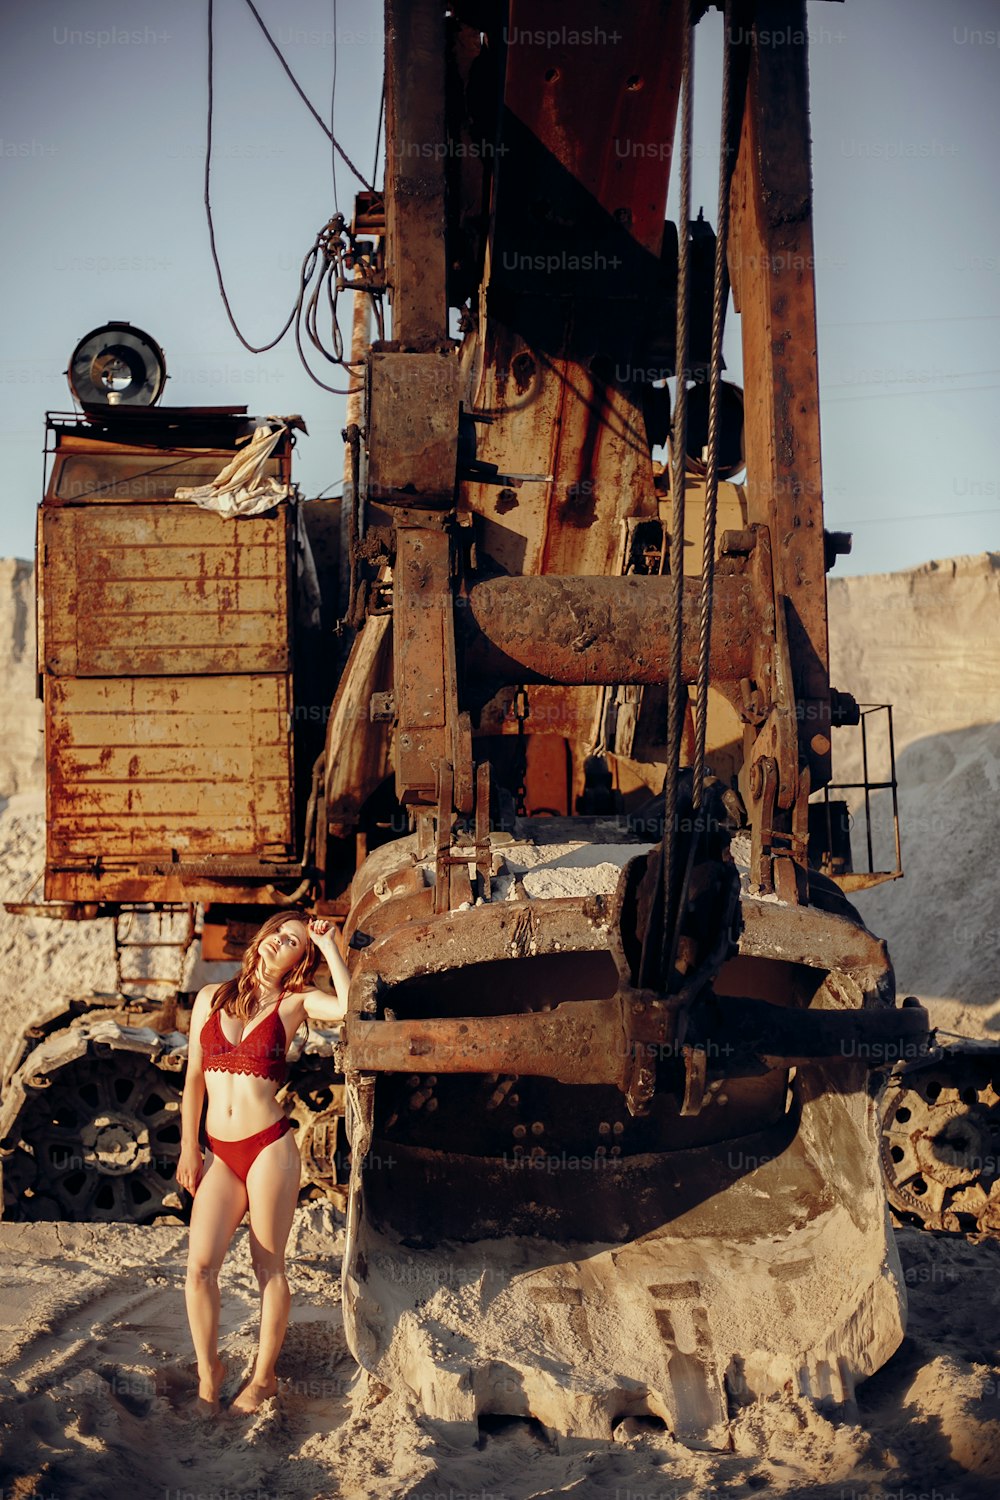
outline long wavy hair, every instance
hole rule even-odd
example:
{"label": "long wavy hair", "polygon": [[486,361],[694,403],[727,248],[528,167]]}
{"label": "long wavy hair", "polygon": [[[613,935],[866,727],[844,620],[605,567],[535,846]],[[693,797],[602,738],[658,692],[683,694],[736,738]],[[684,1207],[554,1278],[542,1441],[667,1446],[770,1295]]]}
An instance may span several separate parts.
{"label": "long wavy hair", "polygon": [[[210,1014],[221,1008],[246,1022],[255,1012],[254,991],[261,944],[287,922],[294,919],[308,927],[309,915],[298,908],[285,908],[266,919],[245,950],[239,974],[222,983],[217,990],[210,1009]],[[286,994],[309,988],[322,955],[316,945],[309,937],[303,957],[283,976],[278,999],[279,1004]]]}

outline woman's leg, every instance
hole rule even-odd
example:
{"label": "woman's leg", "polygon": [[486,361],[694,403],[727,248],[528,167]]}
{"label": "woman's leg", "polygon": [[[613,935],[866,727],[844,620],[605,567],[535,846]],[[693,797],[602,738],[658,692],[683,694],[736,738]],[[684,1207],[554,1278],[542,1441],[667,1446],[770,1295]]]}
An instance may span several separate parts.
{"label": "woman's leg", "polygon": [[198,1368],[200,1398],[216,1410],[224,1370],[217,1354],[220,1306],[219,1271],[227,1249],[248,1205],[246,1184],[220,1159],[210,1152],[207,1165],[195,1192],[191,1216],[185,1297]]}
{"label": "woman's leg", "polygon": [[285,1336],[290,1304],[290,1293],[285,1272],[284,1253],[296,1206],[300,1182],[300,1162],[294,1132],[290,1131],[262,1150],[249,1170],[247,1181],[249,1199],[251,1256],[261,1293],[261,1320],[258,1352],[254,1370],[247,1385],[234,1400],[233,1408],[247,1412],[252,1411],[277,1390],[275,1366]]}

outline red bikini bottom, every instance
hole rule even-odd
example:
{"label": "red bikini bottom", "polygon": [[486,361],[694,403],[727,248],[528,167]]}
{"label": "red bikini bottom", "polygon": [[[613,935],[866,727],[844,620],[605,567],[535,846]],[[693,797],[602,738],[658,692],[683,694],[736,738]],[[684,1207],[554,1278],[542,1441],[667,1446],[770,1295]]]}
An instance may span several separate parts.
{"label": "red bikini bottom", "polygon": [[211,1150],[244,1182],[253,1163],[261,1151],[293,1128],[287,1116],[282,1118],[260,1132],[242,1139],[218,1139],[208,1135],[207,1139]]}

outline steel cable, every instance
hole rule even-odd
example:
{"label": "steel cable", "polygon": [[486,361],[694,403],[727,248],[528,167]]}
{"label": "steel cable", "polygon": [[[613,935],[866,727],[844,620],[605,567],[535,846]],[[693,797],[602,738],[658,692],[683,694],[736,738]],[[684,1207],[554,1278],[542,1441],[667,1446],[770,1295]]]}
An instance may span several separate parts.
{"label": "steel cable", "polygon": [[706,464],[706,477],[701,582],[694,761],[693,766],[693,807],[701,809],[704,785],[711,625],[712,621],[718,490],[718,449],[719,407],[726,286],[726,258],[729,212],[729,196],[733,165],[730,112],[730,74],[731,0],[727,0],[724,7],[723,60],[720,140],[719,187],[713,285],[712,322]]}
{"label": "steel cable", "polygon": [[333,57],[330,110],[331,170],[334,206],[335,212],[339,213],[339,207],[336,168],[336,155],[334,134],[336,125],[335,110],[338,63],[337,0],[333,0],[332,8],[333,20]]}
{"label": "steel cable", "polygon": [[[690,272],[689,244],[690,230],[693,46],[690,0],[684,2],[681,79],[682,89],[680,184],[676,326],[674,363],[677,385],[671,433],[669,567],[671,579],[670,614],[671,639],[664,791],[663,833],[659,855],[660,899],[652,903],[643,937],[639,967],[639,983],[645,985],[661,984],[667,990],[670,982],[668,965],[673,946],[672,896],[676,848],[679,763],[686,689],[683,681],[681,651],[683,620],[683,558],[685,511],[688,327]],[[667,559],[667,532],[661,540],[660,574]],[[653,936],[658,912],[660,917],[657,941]]]}
{"label": "steel cable", "polygon": [[385,85],[383,80],[376,136],[375,156],[372,175],[373,183],[377,181],[378,176],[379,158],[379,154],[383,121],[384,117],[385,99]]}
{"label": "steel cable", "polygon": [[664,796],[663,874],[663,920],[659,958],[662,983],[667,990],[670,984],[669,962],[674,928],[681,915],[672,911],[677,842],[677,811],[680,759],[686,692],[682,669],[688,351],[689,345],[691,168],[694,40],[689,0],[684,7],[684,28],[682,52],[682,104],[677,298],[675,364],[677,382],[671,440],[671,512],[670,535],[671,613],[671,664],[668,691],[667,758]]}

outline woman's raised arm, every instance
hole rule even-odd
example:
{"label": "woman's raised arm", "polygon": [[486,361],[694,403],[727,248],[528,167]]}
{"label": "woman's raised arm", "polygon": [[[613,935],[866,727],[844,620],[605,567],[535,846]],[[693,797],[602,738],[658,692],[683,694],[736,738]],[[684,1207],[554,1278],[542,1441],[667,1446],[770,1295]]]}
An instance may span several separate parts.
{"label": "woman's raised arm", "polygon": [[306,1014],[310,1020],[328,1024],[340,1024],[346,1017],[350,978],[349,972],[337,945],[332,924],[324,919],[318,918],[310,921],[308,929],[310,937],[326,960],[336,992],[335,997],[315,988],[307,992],[305,999]]}

